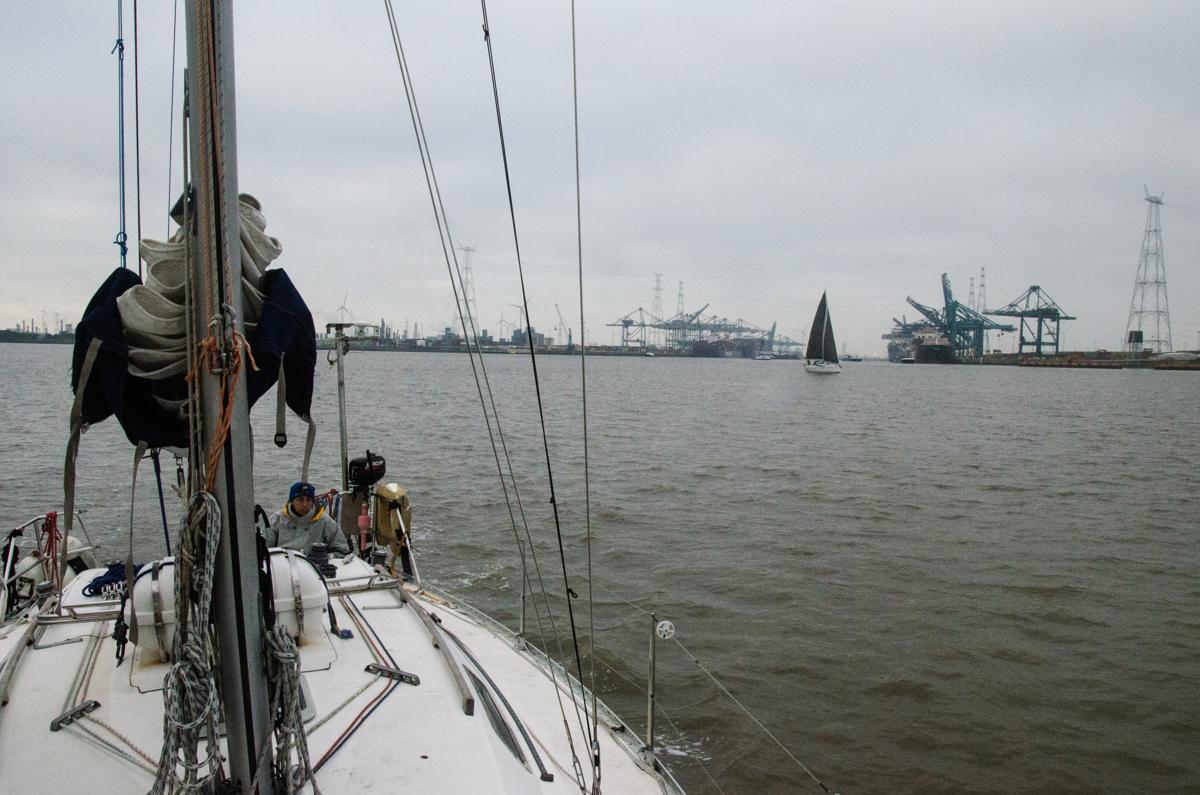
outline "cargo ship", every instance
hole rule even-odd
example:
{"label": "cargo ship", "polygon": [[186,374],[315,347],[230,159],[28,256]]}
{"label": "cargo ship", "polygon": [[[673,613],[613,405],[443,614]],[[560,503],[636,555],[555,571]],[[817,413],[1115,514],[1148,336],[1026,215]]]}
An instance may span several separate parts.
{"label": "cargo ship", "polygon": [[933,355],[937,348],[948,343],[937,327],[925,321],[908,323],[906,319],[893,319],[894,325],[890,333],[882,335],[882,339],[888,342],[887,348],[889,361],[896,363],[906,359],[912,359],[916,361],[941,361],[937,358],[918,357],[918,349],[925,345],[932,346],[926,350],[926,357]]}

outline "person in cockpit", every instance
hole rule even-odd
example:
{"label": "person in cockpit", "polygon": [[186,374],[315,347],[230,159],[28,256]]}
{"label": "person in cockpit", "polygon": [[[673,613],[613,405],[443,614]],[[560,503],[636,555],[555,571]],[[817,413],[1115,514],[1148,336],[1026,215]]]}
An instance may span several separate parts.
{"label": "person in cockpit", "polygon": [[283,547],[306,553],[316,544],[324,544],[333,554],[344,554],[350,551],[345,537],[336,523],[328,515],[326,508],[315,503],[315,488],[312,484],[298,481],[291,486],[287,503],[282,510],[271,515],[265,536],[268,547]]}

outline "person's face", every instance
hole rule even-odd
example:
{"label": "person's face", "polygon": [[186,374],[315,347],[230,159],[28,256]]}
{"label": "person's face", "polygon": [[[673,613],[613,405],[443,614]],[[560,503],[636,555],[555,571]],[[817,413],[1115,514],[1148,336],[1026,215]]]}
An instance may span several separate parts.
{"label": "person's face", "polygon": [[314,503],[313,499],[306,495],[299,495],[293,499],[291,503],[292,511],[295,515],[302,516],[311,511]]}

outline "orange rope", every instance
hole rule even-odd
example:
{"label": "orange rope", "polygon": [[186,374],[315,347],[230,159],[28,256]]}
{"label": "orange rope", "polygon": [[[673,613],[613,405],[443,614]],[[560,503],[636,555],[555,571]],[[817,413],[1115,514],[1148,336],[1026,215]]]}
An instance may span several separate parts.
{"label": "orange rope", "polygon": [[[233,334],[233,345],[234,361],[230,370],[222,375],[221,388],[221,407],[216,430],[211,440],[207,456],[206,482],[210,487],[215,480],[222,449],[230,433],[236,388],[243,365],[243,352],[249,360],[251,368],[257,372],[258,368],[251,347],[246,337],[236,330]],[[220,369],[220,354],[216,338],[211,334],[198,344],[199,352],[196,366],[207,366],[211,369]],[[186,376],[189,383],[195,376],[195,372],[191,372]]]}
{"label": "orange rope", "polygon": [[52,511],[46,514],[42,524],[42,529],[44,544],[44,560],[49,561],[52,573],[51,578],[61,591],[60,573],[58,564],[59,550],[59,544],[62,538],[57,526],[57,512]]}

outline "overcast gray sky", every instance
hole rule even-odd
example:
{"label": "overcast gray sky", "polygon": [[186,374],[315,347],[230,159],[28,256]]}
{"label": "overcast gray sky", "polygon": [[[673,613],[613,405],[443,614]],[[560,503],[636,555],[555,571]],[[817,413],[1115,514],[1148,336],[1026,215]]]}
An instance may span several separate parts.
{"label": "overcast gray sky", "polygon": [[[1117,347],[1125,326],[1145,220],[1143,184],[1166,195],[1162,219],[1175,347],[1196,348],[1200,322],[1200,2],[806,3],[606,2],[578,3],[585,310],[590,339],[607,344],[613,331],[602,324],[653,302],[654,273],[663,274],[665,314],[674,313],[679,280],[688,306],[801,335],[823,290],[828,290],[836,333],[854,352],[881,353],[892,316],[915,315],[904,296],[937,306],[944,270],[964,301],[970,278],[986,267],[988,304],[997,307],[1037,283],[1078,319],[1065,328],[1067,347]],[[236,8],[240,189],[259,196],[290,272],[322,325],[345,299],[358,319],[418,322],[431,332],[451,322],[453,306],[381,3],[256,3]],[[73,321],[117,260],[117,226],[116,3],[7,2],[0,9],[0,175],[1,327],[46,313]],[[569,3],[490,0],[489,10],[532,315],[540,330],[556,326],[556,301],[578,336]],[[492,330],[520,299],[478,2],[428,1],[396,7],[453,233],[458,243],[473,246],[481,325]],[[145,237],[166,236],[172,3],[140,2],[142,224]],[[128,136],[130,141],[129,234],[135,236],[131,2],[126,2]]]}

